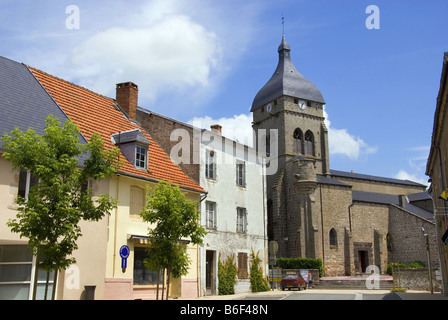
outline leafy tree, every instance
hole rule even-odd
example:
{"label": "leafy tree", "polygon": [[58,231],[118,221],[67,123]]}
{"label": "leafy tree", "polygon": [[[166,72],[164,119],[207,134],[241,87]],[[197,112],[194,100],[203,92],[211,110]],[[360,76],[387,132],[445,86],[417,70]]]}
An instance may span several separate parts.
{"label": "leafy tree", "polygon": [[[98,221],[117,204],[109,195],[101,195],[95,202],[92,198],[92,189],[86,189],[89,179],[99,180],[110,176],[118,170],[119,164],[119,152],[117,148],[107,151],[99,134],[93,134],[90,142],[82,145],[79,140],[79,130],[73,122],[68,119],[62,127],[58,119],[50,115],[46,121],[45,134],[41,137],[31,128],[24,132],[17,128],[12,131],[10,135],[5,133],[2,138],[6,152],[3,156],[12,163],[13,169],[26,170],[38,177],[38,184],[30,188],[27,199],[18,196],[15,203],[19,204],[17,218],[9,220],[7,224],[13,232],[28,239],[28,244],[32,251],[33,255],[37,256],[43,269],[47,271],[47,286],[45,292],[45,299],[47,294],[48,278],[50,271],[64,269],[77,261],[71,255],[77,248],[76,240],[82,235],[79,225],[80,220]],[[82,167],[78,164],[81,158],[85,160]]]}
{"label": "leafy tree", "polygon": [[[180,240],[188,238],[193,245],[202,244],[202,240],[206,233],[204,228],[199,223],[199,212],[197,208],[197,203],[188,200],[178,186],[173,186],[165,181],[161,181],[152,189],[148,187],[147,192],[147,203],[144,210],[141,213],[143,220],[155,226],[148,229],[148,234],[151,240],[151,253],[144,263],[149,270],[158,271],[168,269],[168,277],[173,276],[175,279],[187,274],[190,261],[187,254],[185,244]],[[169,285],[170,279],[168,278],[166,297],[169,295]],[[159,289],[157,287],[157,299]]]}

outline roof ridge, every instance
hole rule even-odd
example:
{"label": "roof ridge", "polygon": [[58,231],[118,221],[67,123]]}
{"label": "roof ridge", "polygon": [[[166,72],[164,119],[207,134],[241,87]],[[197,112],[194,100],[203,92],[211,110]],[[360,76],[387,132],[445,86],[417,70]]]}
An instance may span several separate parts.
{"label": "roof ridge", "polygon": [[92,90],[75,83],[64,79],[46,72],[39,69],[26,64],[24,64],[27,68],[32,69],[43,74],[51,77],[58,80],[75,86],[83,90],[85,90],[97,96],[104,97],[102,98],[109,99],[115,101],[115,99],[101,94],[96,92]]}

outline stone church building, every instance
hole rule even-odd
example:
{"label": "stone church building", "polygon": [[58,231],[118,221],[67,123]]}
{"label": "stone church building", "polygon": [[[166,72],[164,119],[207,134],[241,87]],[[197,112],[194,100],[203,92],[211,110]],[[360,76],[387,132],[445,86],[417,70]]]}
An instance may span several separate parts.
{"label": "stone church building", "polygon": [[[278,49],[279,59],[277,68],[271,78],[255,97],[251,109],[258,150],[265,150],[270,159],[275,160],[278,167],[274,174],[267,176],[268,238],[278,243],[277,257],[305,257],[322,259],[326,276],[353,275],[375,270],[368,266],[376,265],[378,272],[385,274],[388,262],[409,263],[418,260],[427,263],[427,252],[422,227],[430,234],[434,234],[434,220],[431,197],[426,191],[426,186],[410,181],[330,170],[328,131],[324,123],[324,99],[319,89],[297,71],[291,60],[290,47],[284,36]],[[432,266],[438,266],[438,258],[435,241],[432,236],[430,243]]]}

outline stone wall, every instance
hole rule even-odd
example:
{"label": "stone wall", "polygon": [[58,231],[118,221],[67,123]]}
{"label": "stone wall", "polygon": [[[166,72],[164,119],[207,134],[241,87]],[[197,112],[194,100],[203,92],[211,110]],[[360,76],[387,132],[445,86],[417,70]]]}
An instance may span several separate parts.
{"label": "stone wall", "polygon": [[431,263],[432,267],[439,267],[439,258],[436,239],[435,238],[435,224],[421,218],[408,212],[404,209],[397,206],[391,205],[390,208],[389,235],[392,243],[389,246],[389,262],[400,262],[408,264],[414,261],[421,261],[427,264],[427,254],[425,238],[421,229],[423,227],[426,233],[430,235],[428,239],[431,259]]}
{"label": "stone wall", "polygon": [[[429,273],[427,268],[407,269],[401,269],[398,271],[395,267],[394,272],[394,278],[395,288],[399,287],[410,290],[415,290],[430,291]],[[436,271],[434,268],[432,271],[432,276],[433,288],[434,292],[441,292],[442,285],[441,280],[437,280],[436,275]]]}

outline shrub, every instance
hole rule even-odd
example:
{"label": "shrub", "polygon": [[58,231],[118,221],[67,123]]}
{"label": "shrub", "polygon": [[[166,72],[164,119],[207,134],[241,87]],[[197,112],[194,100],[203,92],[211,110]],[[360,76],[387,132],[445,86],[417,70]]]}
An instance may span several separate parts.
{"label": "shrub", "polygon": [[221,262],[221,258],[219,258],[218,263],[218,295],[229,295],[235,293],[234,288],[234,284],[236,280],[237,270],[236,264],[234,262],[234,257],[229,257],[225,262]]}
{"label": "shrub", "polygon": [[387,266],[387,274],[392,275],[392,266],[395,270],[395,268],[406,269],[411,268],[409,269],[422,268],[426,267],[425,263],[421,261],[414,261],[409,264],[401,263],[389,263]]}
{"label": "shrub", "polygon": [[283,257],[281,258],[277,258],[276,266],[282,269],[318,269],[319,271],[319,276],[322,277],[323,275],[323,270],[322,261],[321,259],[303,258],[287,258]]}
{"label": "shrub", "polygon": [[252,250],[251,256],[252,260],[252,265],[250,271],[250,276],[251,286],[252,292],[260,292],[269,291],[270,289],[266,279],[264,279],[262,273],[262,269],[259,265],[259,264],[261,260],[258,255],[258,251],[256,256]]}

